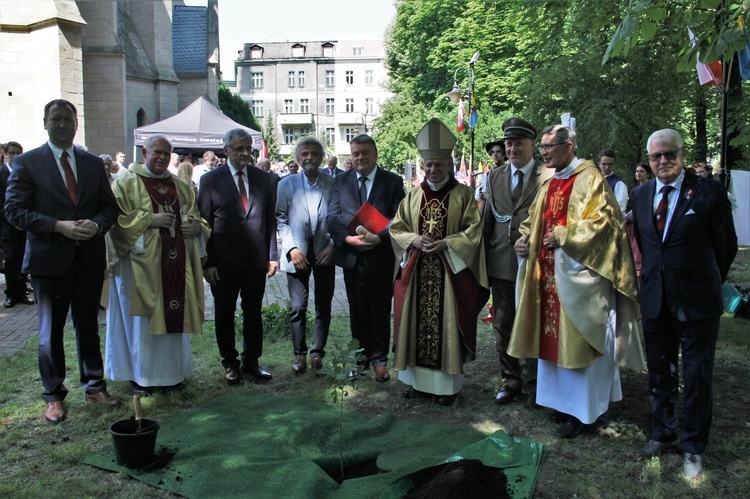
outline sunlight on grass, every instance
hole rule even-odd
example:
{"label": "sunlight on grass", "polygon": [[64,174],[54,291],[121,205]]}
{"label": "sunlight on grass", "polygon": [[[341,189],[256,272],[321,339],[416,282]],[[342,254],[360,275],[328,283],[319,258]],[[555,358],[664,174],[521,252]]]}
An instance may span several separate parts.
{"label": "sunlight on grass", "polygon": [[645,465],[641,473],[641,482],[647,483],[653,480],[657,480],[661,478],[662,472],[662,465],[659,457],[652,457]]}

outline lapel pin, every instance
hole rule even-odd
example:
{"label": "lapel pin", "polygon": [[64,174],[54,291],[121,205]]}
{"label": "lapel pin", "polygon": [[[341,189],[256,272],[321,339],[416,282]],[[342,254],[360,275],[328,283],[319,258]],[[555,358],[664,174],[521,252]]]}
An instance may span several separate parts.
{"label": "lapel pin", "polygon": [[685,196],[686,199],[689,200],[690,200],[692,195],[693,190],[692,188],[688,190]]}

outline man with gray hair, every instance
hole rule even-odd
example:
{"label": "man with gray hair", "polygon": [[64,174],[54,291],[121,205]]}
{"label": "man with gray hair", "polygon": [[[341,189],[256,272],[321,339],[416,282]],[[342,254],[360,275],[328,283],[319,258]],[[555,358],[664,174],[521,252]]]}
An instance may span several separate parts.
{"label": "man with gray hair", "polygon": [[[198,204],[201,215],[213,230],[206,246],[207,258],[203,266],[204,276],[211,286],[215,302],[215,330],[226,381],[232,385],[240,382],[240,362],[243,371],[260,380],[272,380],[272,374],[258,366],[262,354],[263,332],[261,310],[267,275],[274,276],[278,265],[274,199],[268,175],[256,168],[247,168],[251,161],[253,138],[246,130],[238,128],[227,131],[223,139],[227,163],[206,173],[200,180]],[[235,312],[238,296],[241,296],[243,351],[240,358],[235,346]]]}
{"label": "man with gray hair", "polygon": [[518,308],[508,351],[513,358],[538,359],[536,403],[554,409],[552,420],[561,424],[555,435],[561,438],[573,438],[606,411],[610,402],[622,399],[618,362],[625,362],[635,369],[642,369],[644,365],[637,324],[638,283],[623,216],[606,181],[592,161],[576,158],[576,134],[566,126],[559,125],[543,129],[539,149],[546,167],[555,170],[553,178],[541,186],[529,210],[529,217],[520,226],[521,237],[515,243],[516,254],[524,259],[520,266],[517,296]]}
{"label": "man with gray hair", "polygon": [[335,179],[329,175],[321,175],[319,170],[324,154],[324,146],[316,137],[306,136],[299,141],[294,150],[294,158],[301,167],[302,174],[286,176],[279,184],[276,211],[277,228],[281,242],[280,269],[286,272],[290,301],[290,320],[295,358],[292,369],[298,375],[306,370],[306,358],[308,351],[306,340],[306,315],[309,296],[309,280],[312,273],[315,281],[315,316],[313,342],[309,350],[311,368],[315,374],[321,369],[331,320],[331,305],[335,284],[335,267],[333,263],[334,244],[326,222],[328,204]]}
{"label": "man with gray hair", "polygon": [[683,137],[675,130],[663,129],[652,134],[647,141],[648,160],[656,178],[634,190],[632,195],[633,225],[638,246],[642,253],[641,284],[642,296],[641,309],[649,375],[649,393],[653,417],[653,427],[649,442],[635,454],[640,458],[650,458],[675,447],[679,438],[677,408],[679,378],[678,355],[681,348],[684,386],[684,416],[681,440],[684,457],[682,472],[687,479],[696,479],[703,471],[702,456],[706,449],[712,420],[714,355],[723,307],[722,286],[737,251],[737,240],[730,203],[725,188],[717,182],[699,177],[684,167]]}

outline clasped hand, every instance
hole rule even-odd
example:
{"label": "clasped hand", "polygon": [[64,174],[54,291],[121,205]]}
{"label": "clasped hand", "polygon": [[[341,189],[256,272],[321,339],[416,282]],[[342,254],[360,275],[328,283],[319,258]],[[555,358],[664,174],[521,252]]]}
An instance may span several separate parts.
{"label": "clasped hand", "polygon": [[98,233],[98,226],[92,221],[88,219],[74,221],[70,220],[62,221],[60,220],[55,223],[54,231],[60,233],[65,237],[77,241],[85,241],[90,239]]}
{"label": "clasped hand", "polygon": [[415,238],[411,243],[413,247],[420,250],[425,253],[435,253],[444,251],[447,247],[447,243],[443,240],[434,240],[428,235],[420,235]]}

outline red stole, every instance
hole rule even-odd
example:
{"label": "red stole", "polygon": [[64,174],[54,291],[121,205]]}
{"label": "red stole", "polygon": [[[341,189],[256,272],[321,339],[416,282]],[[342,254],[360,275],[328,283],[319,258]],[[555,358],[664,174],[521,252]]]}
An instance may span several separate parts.
{"label": "red stole", "polygon": [[171,228],[159,230],[161,242],[161,273],[163,304],[167,333],[184,333],[185,295],[186,250],[181,228],[181,221],[180,206],[176,187],[171,177],[155,178],[140,176],[150,197],[154,213],[172,213],[176,215],[176,222]]}
{"label": "red stole", "polygon": [[[539,257],[541,267],[540,292],[540,304],[542,333],[540,337],[540,347],[539,358],[550,362],[557,363],[558,357],[558,339],[560,312],[560,305],[555,276],[555,263],[554,250],[542,246]],[[544,215],[544,234],[551,232],[557,226],[565,226],[567,222],[568,205],[575,180],[575,175],[567,179],[551,179],[547,194]]]}

